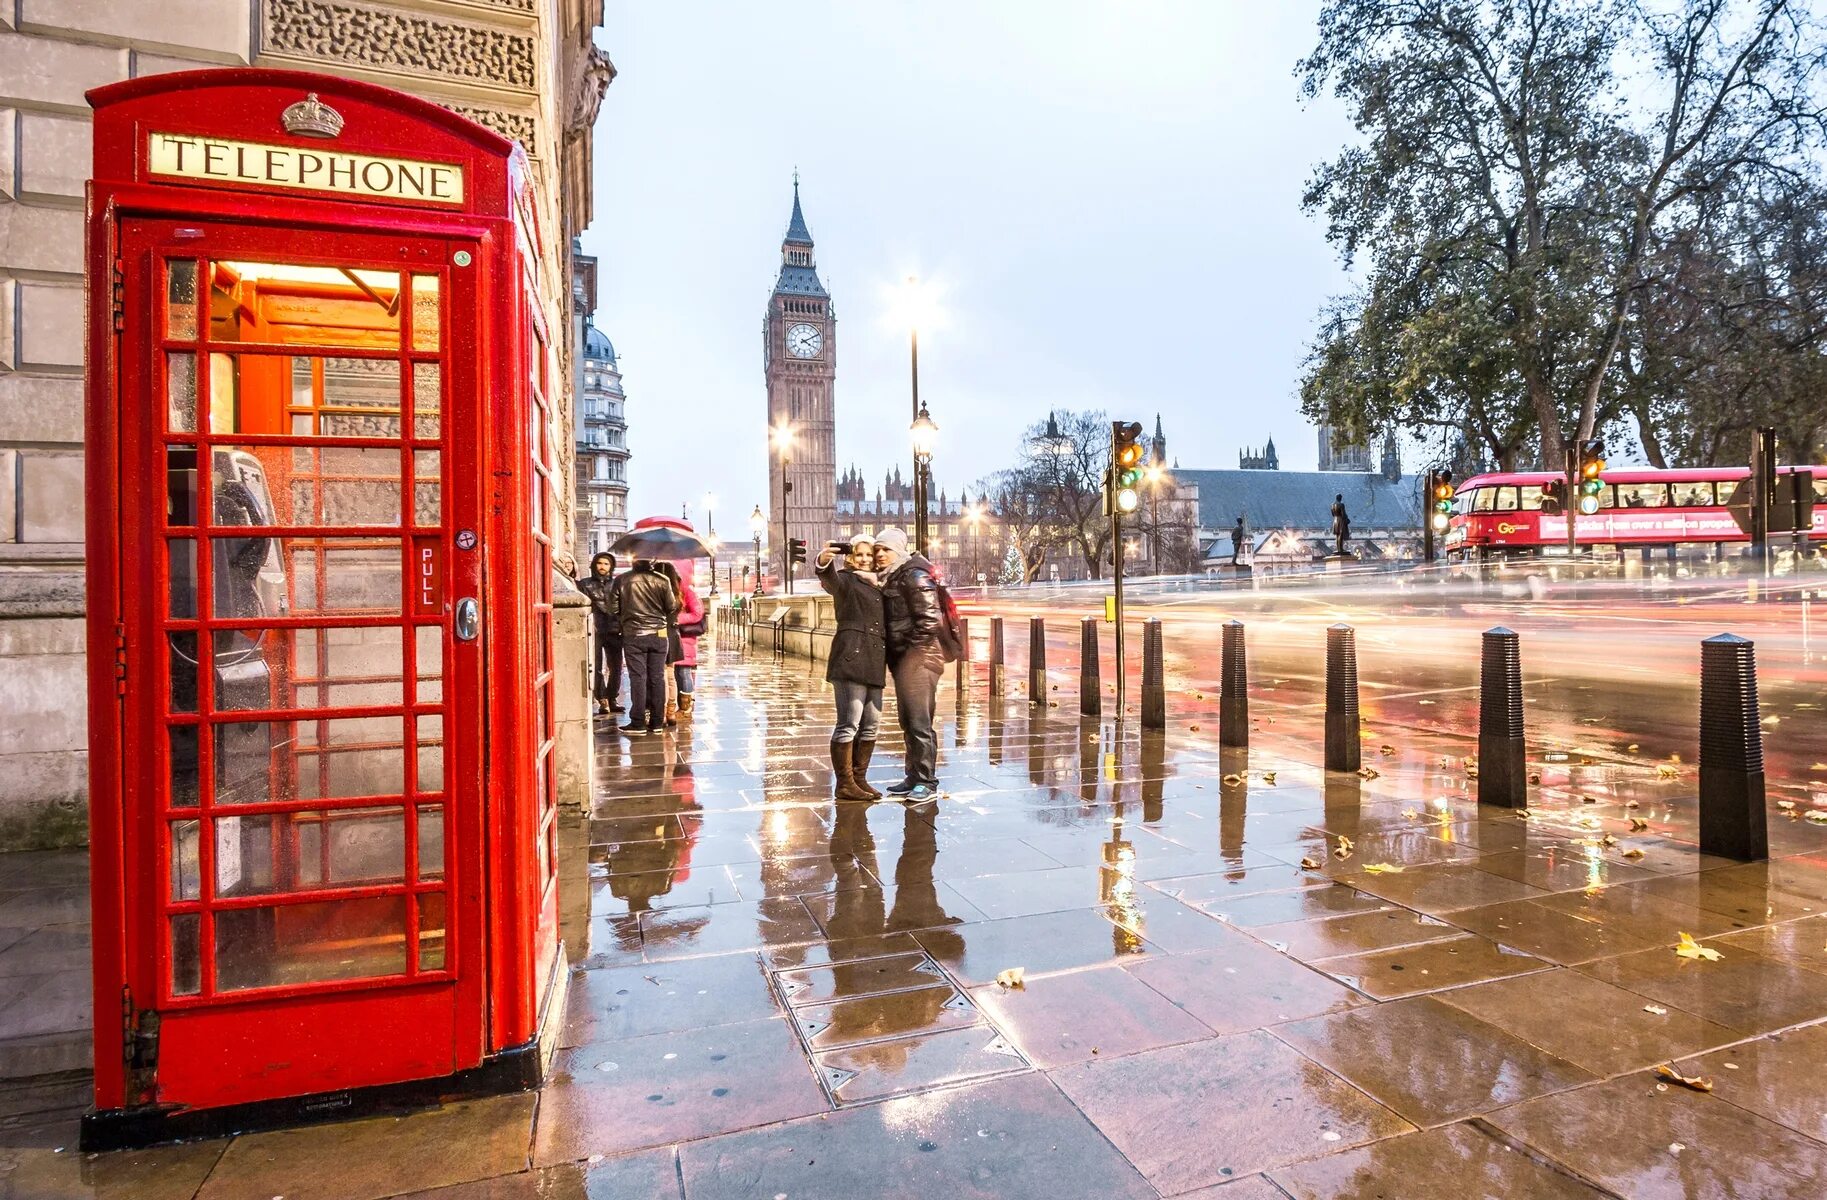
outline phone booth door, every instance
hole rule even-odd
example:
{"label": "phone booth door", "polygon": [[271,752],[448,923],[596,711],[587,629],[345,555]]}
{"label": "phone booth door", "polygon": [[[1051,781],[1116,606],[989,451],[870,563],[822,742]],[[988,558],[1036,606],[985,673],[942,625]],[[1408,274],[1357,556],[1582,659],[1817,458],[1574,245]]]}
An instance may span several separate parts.
{"label": "phone booth door", "polygon": [[481,596],[481,556],[455,531],[480,529],[476,422],[477,247],[460,239],[127,218],[118,237],[128,327],[120,329],[122,579],[143,582],[122,600],[127,669],[122,700],[127,839],[125,1012],[143,1046],[150,1025],[158,1051],[129,1057],[128,1103],[210,1106],[446,1075],[478,1063],[483,1052],[481,651],[471,598]]}

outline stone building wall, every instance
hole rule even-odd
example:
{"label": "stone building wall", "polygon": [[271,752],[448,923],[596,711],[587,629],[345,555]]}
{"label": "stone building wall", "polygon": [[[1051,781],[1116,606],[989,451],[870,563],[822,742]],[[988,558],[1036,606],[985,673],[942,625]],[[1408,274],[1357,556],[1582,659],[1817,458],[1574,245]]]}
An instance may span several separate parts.
{"label": "stone building wall", "polygon": [[[550,327],[569,331],[570,240],[589,220],[590,125],[613,69],[590,40],[601,19],[601,0],[0,0],[0,849],[69,844],[86,838],[86,732],[83,606],[83,201],[91,160],[87,89],[124,79],[211,66],[250,65],[298,68],[366,79],[424,96],[524,142],[540,177]],[[556,445],[571,444],[571,404],[566,396]],[[568,455],[559,494],[567,505],[571,492]],[[568,337],[560,377],[571,375]],[[568,508],[559,546],[570,542]]]}

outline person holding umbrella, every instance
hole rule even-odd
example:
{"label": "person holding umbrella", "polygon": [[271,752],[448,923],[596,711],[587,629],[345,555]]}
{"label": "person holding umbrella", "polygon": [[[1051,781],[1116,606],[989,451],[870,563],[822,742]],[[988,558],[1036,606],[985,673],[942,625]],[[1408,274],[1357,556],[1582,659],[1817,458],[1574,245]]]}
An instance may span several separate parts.
{"label": "person holding umbrella", "polygon": [[847,560],[838,558],[842,543],[830,544],[819,553],[815,566],[821,586],[834,597],[837,626],[830,649],[825,677],[834,689],[837,712],[829,746],[837,800],[874,800],[882,795],[867,782],[866,772],[874,751],[882,708],[886,671],[884,598],[873,571],[875,546],[869,534],[857,534],[849,543]]}
{"label": "person holding umbrella", "polygon": [[577,588],[589,598],[594,628],[594,695],[596,715],[625,712],[618,702],[622,673],[621,630],[614,611],[611,591],[617,562],[613,554],[602,552],[593,556],[589,575],[575,581]]}
{"label": "person holding umbrella", "polygon": [[617,579],[612,587],[613,607],[622,632],[623,650],[629,681],[630,703],[629,720],[619,728],[629,736],[664,732],[666,696],[665,675],[669,645],[668,632],[679,609],[679,600],[671,581],[652,558],[636,558],[632,568]]}

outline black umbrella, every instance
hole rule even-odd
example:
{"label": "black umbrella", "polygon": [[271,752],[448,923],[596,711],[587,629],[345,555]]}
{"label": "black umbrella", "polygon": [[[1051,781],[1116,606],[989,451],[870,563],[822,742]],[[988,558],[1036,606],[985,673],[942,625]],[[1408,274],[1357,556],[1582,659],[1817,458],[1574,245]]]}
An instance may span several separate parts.
{"label": "black umbrella", "polygon": [[695,532],[669,525],[656,525],[632,530],[620,536],[609,549],[619,556],[677,561],[711,557],[711,550]]}

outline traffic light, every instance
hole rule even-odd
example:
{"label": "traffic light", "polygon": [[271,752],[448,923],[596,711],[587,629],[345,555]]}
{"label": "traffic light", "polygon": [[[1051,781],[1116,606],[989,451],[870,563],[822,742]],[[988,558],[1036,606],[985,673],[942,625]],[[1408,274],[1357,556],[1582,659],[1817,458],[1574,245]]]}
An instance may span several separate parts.
{"label": "traffic light", "polygon": [[794,564],[804,564],[807,560],[807,540],[800,538],[790,538],[788,543],[790,562]]}
{"label": "traffic light", "polygon": [[1579,495],[1577,502],[1579,514],[1590,515],[1597,513],[1600,508],[1600,498],[1603,488],[1602,474],[1606,466],[1604,442],[1599,439],[1591,439],[1581,443],[1578,449],[1577,470]]}
{"label": "traffic light", "polygon": [[1139,505],[1139,487],[1144,451],[1140,441],[1144,429],[1138,422],[1112,422],[1112,466],[1106,477],[1106,511],[1114,515],[1134,513]]}
{"label": "traffic light", "polygon": [[1541,494],[1541,511],[1545,516],[1559,516],[1566,510],[1567,482],[1563,479],[1556,478],[1543,482]]}
{"label": "traffic light", "polygon": [[1448,530],[1454,495],[1451,471],[1437,470],[1430,473],[1430,508],[1429,523],[1434,532],[1443,533]]}

